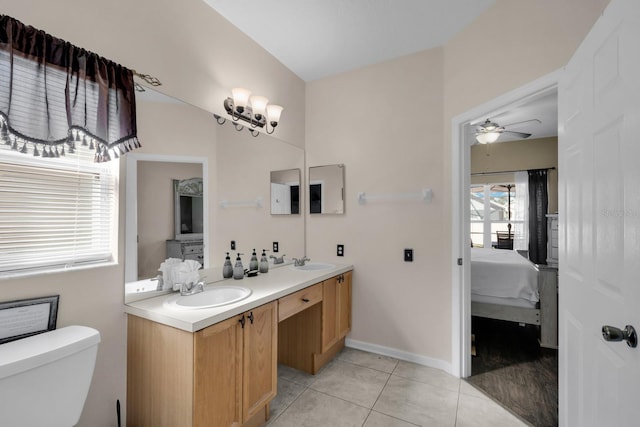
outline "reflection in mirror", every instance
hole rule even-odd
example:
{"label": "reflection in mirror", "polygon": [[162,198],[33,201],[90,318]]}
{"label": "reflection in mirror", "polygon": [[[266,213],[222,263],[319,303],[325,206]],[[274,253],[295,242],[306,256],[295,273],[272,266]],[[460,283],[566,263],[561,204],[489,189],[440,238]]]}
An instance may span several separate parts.
{"label": "reflection in mirror", "polygon": [[203,182],[202,177],[196,177],[182,180],[176,179],[173,180],[174,195],[174,214],[175,236],[175,240],[189,240],[202,239],[203,227]]}
{"label": "reflection in mirror", "polygon": [[[156,277],[161,264],[168,257],[184,258],[175,251],[181,252],[182,242],[174,239],[179,236],[183,239],[191,239],[198,243],[201,249],[199,262],[204,263],[202,247],[206,229],[203,205],[206,206],[206,182],[203,178],[206,174],[206,159],[193,157],[150,155],[132,153],[126,156],[128,181],[127,190],[127,212],[125,282],[129,282]],[[176,194],[174,181],[188,180],[195,177],[201,187],[200,197],[200,213],[195,213],[197,227],[201,227],[199,234],[176,233]]]}
{"label": "reflection in mirror", "polygon": [[326,165],[328,166],[309,167],[309,190],[310,214],[344,214],[345,209],[344,198],[344,165]]}
{"label": "reflection in mirror", "polygon": [[288,170],[271,171],[270,175],[271,191],[271,215],[290,214],[300,214],[300,177],[301,173],[300,169],[290,169]]}
{"label": "reflection in mirror", "polygon": [[[136,94],[138,134],[143,144],[142,148],[124,156],[121,161],[121,175],[124,179],[126,197],[125,250],[125,302],[152,297],[167,291],[157,291],[158,282],[147,279],[156,276],[159,264],[166,259],[167,239],[192,246],[188,250],[201,251],[199,258],[207,271],[207,283],[222,279],[222,274],[210,269],[222,267],[230,240],[236,240],[239,253],[249,253],[254,248],[269,249],[276,240],[280,245],[280,255],[300,256],[304,255],[304,215],[272,216],[269,209],[243,208],[221,208],[220,200],[250,200],[258,196],[266,200],[270,192],[269,173],[275,170],[304,169],[304,149],[262,133],[255,139],[247,131],[237,132],[230,120],[221,127],[209,112],[161,94],[147,87],[145,92]],[[201,177],[203,181],[203,217],[202,244],[193,244],[193,240],[177,240],[174,219],[175,201],[173,181]],[[197,168],[155,179],[143,185],[138,184],[138,166],[144,163],[156,165],[161,169],[178,166]],[[141,251],[140,262],[155,252],[158,258],[139,268],[138,238],[155,242],[149,245],[149,251]],[[149,203],[162,203],[163,208],[158,207],[140,214],[139,210]],[[166,223],[162,226],[156,225],[156,219],[160,215]],[[300,198],[304,200],[304,188],[300,187]]]}

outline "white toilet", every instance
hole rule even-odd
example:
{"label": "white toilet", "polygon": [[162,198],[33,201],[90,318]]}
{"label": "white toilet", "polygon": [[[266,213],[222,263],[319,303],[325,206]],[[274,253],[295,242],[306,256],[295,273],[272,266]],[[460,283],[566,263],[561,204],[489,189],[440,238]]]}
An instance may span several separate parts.
{"label": "white toilet", "polygon": [[19,427],[45,426],[50,427],[68,427],[76,425],[82,412],[91,381],[95,364],[100,335],[97,330],[82,326],[69,326],[63,328],[0,345],[0,424],[4,426]]}

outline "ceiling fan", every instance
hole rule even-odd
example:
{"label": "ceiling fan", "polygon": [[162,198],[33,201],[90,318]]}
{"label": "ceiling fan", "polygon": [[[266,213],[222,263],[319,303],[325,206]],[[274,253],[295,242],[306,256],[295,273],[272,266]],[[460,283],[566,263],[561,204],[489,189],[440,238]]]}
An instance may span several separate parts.
{"label": "ceiling fan", "polygon": [[502,126],[488,119],[486,119],[483,123],[474,125],[476,128],[475,136],[477,141],[482,144],[493,143],[504,133],[510,134],[524,139],[530,137],[532,133],[529,133],[507,130],[507,128],[511,128],[515,126],[520,126],[524,124],[534,122],[541,123],[541,121],[537,119],[533,119],[519,122],[517,122]]}

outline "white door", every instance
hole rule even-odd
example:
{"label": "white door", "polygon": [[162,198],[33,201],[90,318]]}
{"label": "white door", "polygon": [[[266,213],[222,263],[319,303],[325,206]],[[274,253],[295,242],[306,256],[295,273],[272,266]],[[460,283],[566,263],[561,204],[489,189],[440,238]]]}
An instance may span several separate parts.
{"label": "white door", "polygon": [[291,214],[291,188],[287,185],[275,183],[271,183],[271,214]]}
{"label": "white door", "polygon": [[640,348],[631,348],[624,342],[605,342],[601,332],[602,325],[610,325],[620,328],[630,325],[640,328],[640,2],[636,0],[612,0],[567,66],[559,85],[559,154],[560,278],[559,282],[560,302],[559,404],[560,426],[610,426],[614,427],[640,426]]}

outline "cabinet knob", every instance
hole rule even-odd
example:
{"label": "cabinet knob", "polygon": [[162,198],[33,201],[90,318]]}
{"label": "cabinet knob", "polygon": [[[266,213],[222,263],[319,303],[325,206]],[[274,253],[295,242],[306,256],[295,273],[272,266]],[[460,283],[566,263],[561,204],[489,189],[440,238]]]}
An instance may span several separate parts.
{"label": "cabinet knob", "polygon": [[304,303],[308,303],[310,300],[307,298],[302,298],[302,300]]}
{"label": "cabinet knob", "polygon": [[253,324],[254,320],[253,312],[250,312],[249,316],[248,317],[249,321],[250,319],[251,324]]}
{"label": "cabinet knob", "polygon": [[244,329],[245,323],[245,317],[244,315],[239,319],[239,323],[240,323],[242,328]]}

